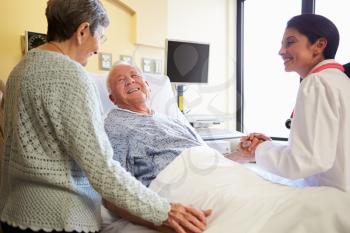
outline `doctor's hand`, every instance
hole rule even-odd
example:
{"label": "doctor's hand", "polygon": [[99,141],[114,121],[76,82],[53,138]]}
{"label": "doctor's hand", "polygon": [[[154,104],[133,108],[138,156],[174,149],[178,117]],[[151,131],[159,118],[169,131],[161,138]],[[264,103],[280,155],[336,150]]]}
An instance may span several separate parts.
{"label": "doctor's hand", "polygon": [[255,151],[258,145],[265,141],[270,141],[271,139],[271,138],[263,134],[259,133],[252,133],[250,134],[242,137],[238,146],[238,151],[244,155],[247,156],[255,156]]}
{"label": "doctor's hand", "polygon": [[168,219],[164,223],[164,225],[168,226],[175,230],[175,232],[180,233],[189,233],[187,232],[199,233],[203,232],[207,228],[207,223],[206,218],[211,215],[211,210],[207,210],[201,211],[189,206],[184,205],[177,203],[171,203],[171,207],[170,211],[168,215]]}

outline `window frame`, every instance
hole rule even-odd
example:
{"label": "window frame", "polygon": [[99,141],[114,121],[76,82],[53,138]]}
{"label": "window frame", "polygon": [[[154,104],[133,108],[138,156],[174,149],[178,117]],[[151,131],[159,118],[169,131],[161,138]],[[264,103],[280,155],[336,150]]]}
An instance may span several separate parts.
{"label": "window frame", "polygon": [[[237,19],[236,33],[237,37],[236,42],[236,56],[237,60],[236,65],[236,130],[242,132],[243,132],[244,118],[244,2],[250,0],[237,0],[237,6],[236,17],[237,15],[236,21]],[[315,0],[302,0],[302,6],[301,13],[315,13]],[[278,137],[274,137],[271,139],[286,141],[288,138]]]}

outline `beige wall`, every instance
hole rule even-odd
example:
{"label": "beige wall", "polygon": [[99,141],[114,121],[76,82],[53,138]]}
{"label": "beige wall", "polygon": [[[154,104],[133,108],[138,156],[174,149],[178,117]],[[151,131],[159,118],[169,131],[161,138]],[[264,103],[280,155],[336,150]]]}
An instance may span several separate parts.
{"label": "beige wall", "polygon": [[[192,114],[223,115],[230,117],[230,127],[234,128],[235,94],[235,49],[234,31],[235,19],[234,14],[236,6],[234,0],[101,0],[110,16],[111,24],[106,32],[107,40],[101,47],[101,52],[113,53],[113,62],[118,61],[120,55],[133,55],[135,65],[140,66],[142,57],[161,59],[164,66],[164,47],[166,38],[210,43],[209,85],[201,86],[190,86],[185,94],[185,107],[190,108]],[[22,57],[21,46],[21,37],[25,30],[46,33],[46,20],[44,12],[46,5],[46,0],[0,0],[0,79],[6,80],[11,70]],[[98,55],[90,58],[87,70],[96,73],[107,72],[99,70]]]}
{"label": "beige wall", "polygon": [[144,45],[163,48],[165,47],[165,43],[164,38],[166,37],[167,21],[167,0],[119,0],[133,9],[136,13],[135,22],[136,20],[136,28],[135,43],[140,45]]}
{"label": "beige wall", "polygon": [[[142,57],[164,59],[164,43],[166,31],[166,24],[167,20],[166,13],[166,1],[162,0],[133,1],[131,0],[102,0],[111,20],[111,24],[106,33],[107,40],[101,47],[101,52],[105,52],[112,53],[113,58],[113,62],[119,60],[119,55],[130,55],[134,57],[134,61],[136,65],[140,66]],[[25,30],[46,33],[46,22],[45,13],[46,1],[42,0],[2,0],[0,10],[0,79],[7,80],[9,73],[22,57],[21,38]],[[105,71],[100,71],[98,63],[98,56],[94,56],[89,61],[87,68],[90,72],[100,73]],[[157,12],[161,13],[155,14]]]}
{"label": "beige wall", "polygon": [[[45,33],[45,29],[46,21],[44,15],[45,5],[45,1],[27,0],[14,0],[8,1],[2,0],[0,10],[0,73],[0,79],[6,80],[10,71],[13,67],[20,59],[22,57],[21,46],[21,34],[23,34],[26,29]],[[37,12],[42,12],[42,14],[38,14]]]}
{"label": "beige wall", "polygon": [[206,85],[188,85],[185,87],[186,91],[184,95],[185,108],[192,110],[188,114],[193,114],[215,116],[220,116],[228,119],[224,126],[234,129],[235,125],[234,113],[235,109],[235,66],[236,62],[235,53],[234,27],[235,23],[235,10],[236,8],[235,1],[231,0],[168,0],[168,37],[171,39],[210,43],[209,73],[209,83]]}

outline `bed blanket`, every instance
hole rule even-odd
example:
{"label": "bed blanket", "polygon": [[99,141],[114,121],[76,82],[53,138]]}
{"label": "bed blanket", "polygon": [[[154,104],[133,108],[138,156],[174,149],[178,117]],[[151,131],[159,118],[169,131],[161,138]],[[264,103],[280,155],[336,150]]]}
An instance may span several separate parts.
{"label": "bed blanket", "polygon": [[[212,209],[213,213],[208,219],[208,227],[205,233],[314,233],[335,233],[350,232],[350,222],[347,218],[350,214],[350,195],[331,187],[310,187],[298,188],[279,184],[275,184],[265,180],[249,169],[224,157],[216,151],[208,147],[195,147],[185,151],[164,169],[151,184],[150,188],[172,201],[190,204],[200,209]],[[130,223],[124,220],[118,220],[105,228],[101,233],[152,233],[157,232]]]}

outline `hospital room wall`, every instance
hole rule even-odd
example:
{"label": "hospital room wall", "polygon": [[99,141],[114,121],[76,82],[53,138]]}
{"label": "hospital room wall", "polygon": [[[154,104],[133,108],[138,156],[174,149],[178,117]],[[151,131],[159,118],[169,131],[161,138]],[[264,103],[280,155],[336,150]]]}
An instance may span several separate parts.
{"label": "hospital room wall", "polygon": [[[166,38],[210,43],[209,78],[209,85],[188,85],[185,94],[185,108],[191,109],[191,114],[224,115],[230,116],[230,126],[234,129],[235,93],[235,57],[234,16],[236,5],[234,0],[149,0],[145,1],[135,0],[101,0],[109,14],[111,21],[110,26],[106,32],[107,40],[101,47],[101,52],[112,53],[113,62],[119,60],[120,55],[127,55],[132,56],[136,65],[140,66],[142,57],[162,60],[164,65],[165,51],[165,42]],[[23,56],[21,45],[21,35],[24,35],[25,30],[46,33],[46,21],[45,14],[46,0],[14,0],[8,1],[2,0],[0,10],[0,79],[6,81],[11,70]],[[89,61],[87,68],[89,72],[100,73],[106,72],[99,69],[98,56],[93,56]]]}
{"label": "hospital room wall", "polygon": [[204,42],[210,44],[209,72],[209,81],[208,85],[188,85],[185,87],[186,91],[184,94],[185,108],[191,109],[190,114],[195,114],[215,116],[221,115],[229,119],[223,126],[231,129],[235,129],[235,80],[236,75],[235,70],[236,57],[235,46],[235,27],[236,1],[230,0],[201,0],[199,5],[199,0],[168,0],[168,38],[190,41]]}
{"label": "hospital room wall", "polygon": [[[112,53],[113,62],[118,61],[121,55],[133,56],[134,61],[136,65],[140,66],[142,56],[143,57],[159,59],[164,59],[164,53],[167,19],[167,1],[161,0],[149,0],[145,1],[127,0],[101,0],[105,7],[109,15],[111,22],[110,26],[106,32],[107,41],[101,45],[101,52]],[[13,0],[9,1],[1,0],[0,13],[0,79],[6,81],[10,72],[22,57],[21,37],[26,30],[35,32],[46,33],[47,24],[45,16],[46,1],[42,0]],[[99,61],[98,55],[90,58],[89,62],[87,66],[87,70],[94,73],[106,73],[99,68]],[[160,12],[154,15],[154,11]]]}

